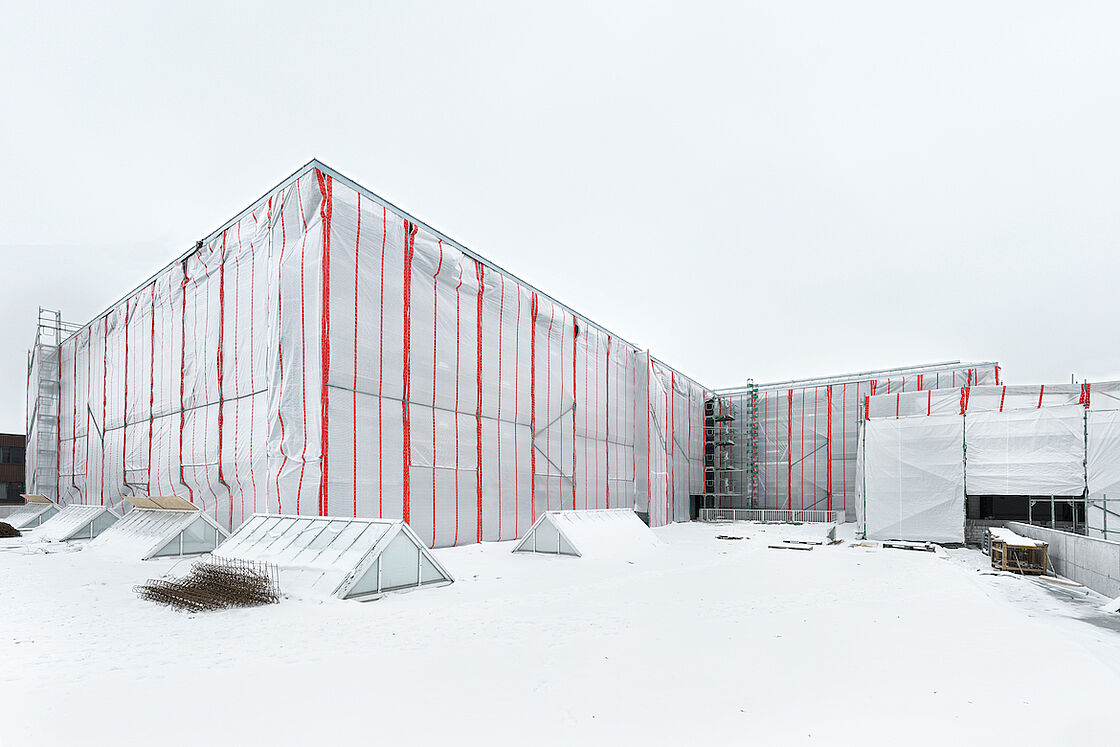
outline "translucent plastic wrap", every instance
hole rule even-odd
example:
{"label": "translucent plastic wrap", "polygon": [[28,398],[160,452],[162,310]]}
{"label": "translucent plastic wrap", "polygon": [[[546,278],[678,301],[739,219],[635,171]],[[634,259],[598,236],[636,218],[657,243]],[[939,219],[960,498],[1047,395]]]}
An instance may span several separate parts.
{"label": "translucent plastic wrap", "polygon": [[934,415],[918,418],[871,420],[862,434],[864,442],[862,473],[865,503],[862,517],[867,539],[906,540],[964,543],[965,501],[963,447],[963,419],[953,415]]}
{"label": "translucent plastic wrap", "polygon": [[[58,450],[57,486],[41,483],[63,502],[117,506],[125,495],[181,495],[231,530],[255,512],[405,519],[429,547],[518,538],[545,509],[637,507],[656,525],[688,518],[688,493],[701,474],[703,387],[413,219],[319,163],[313,162],[61,344]],[[31,425],[32,438],[51,437]]]}
{"label": "translucent plastic wrap", "polygon": [[[1100,537],[1111,520],[1113,531],[1120,530],[1120,501],[1106,509],[1104,499],[1110,495],[1120,497],[1120,385],[1116,382],[1067,385],[977,386],[931,392],[874,396],[865,401],[862,433],[867,435],[867,462],[861,466],[861,478],[866,487],[861,508],[870,538],[875,515],[893,511],[902,499],[904,513],[923,510],[921,492],[938,483],[955,480],[959,469],[963,470],[964,488],[970,496],[1052,496],[1087,499],[1086,516],[1089,534]],[[932,459],[920,470],[907,473],[904,459],[915,463],[926,450],[933,455],[940,447],[924,443],[922,424],[948,420],[959,422],[961,430],[960,464]],[[880,449],[873,464],[871,447],[881,431],[904,443],[895,458]],[[883,473],[905,475],[898,486],[891,490]]]}
{"label": "translucent plastic wrap", "polygon": [[[909,401],[925,415],[927,397],[946,397],[942,412],[955,412],[955,402],[951,398],[964,386],[998,383],[1001,369],[995,362],[942,364],[869,372],[819,379],[760,385],[758,396],[759,460],[757,474],[759,508],[844,510],[851,519],[855,517],[855,467],[857,440],[866,400],[888,402],[884,395],[891,395],[891,408],[896,397]],[[736,391],[719,392],[738,402]]]}

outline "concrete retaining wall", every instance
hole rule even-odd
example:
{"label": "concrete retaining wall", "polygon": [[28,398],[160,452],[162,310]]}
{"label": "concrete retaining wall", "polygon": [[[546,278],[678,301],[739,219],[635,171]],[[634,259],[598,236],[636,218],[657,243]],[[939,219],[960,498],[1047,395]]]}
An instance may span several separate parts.
{"label": "concrete retaining wall", "polygon": [[1048,543],[1049,558],[1055,572],[1111,598],[1120,597],[1120,542],[1104,540],[1018,522],[1008,522],[1007,527],[1021,535]]}

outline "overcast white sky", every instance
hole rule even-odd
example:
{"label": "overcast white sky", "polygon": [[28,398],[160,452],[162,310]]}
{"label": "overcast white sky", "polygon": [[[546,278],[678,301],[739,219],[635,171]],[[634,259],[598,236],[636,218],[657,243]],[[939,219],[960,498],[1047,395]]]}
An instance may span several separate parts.
{"label": "overcast white sky", "polygon": [[23,431],[26,362],[38,304],[61,309],[69,320],[84,322],[314,156],[711,387],[957,358],[999,359],[1012,383],[1120,378],[1120,343],[1114,311],[1120,284],[1120,5],[1114,2],[768,3],[519,3],[96,3],[53,5],[0,0],[0,154],[7,176],[0,180],[0,431]]}

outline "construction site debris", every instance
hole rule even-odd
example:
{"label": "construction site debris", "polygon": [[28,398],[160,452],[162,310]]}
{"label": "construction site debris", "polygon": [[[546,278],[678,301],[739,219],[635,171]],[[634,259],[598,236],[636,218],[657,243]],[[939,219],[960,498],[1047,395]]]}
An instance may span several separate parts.
{"label": "construction site debris", "polygon": [[134,588],[140,598],[171,606],[177,609],[193,612],[239,607],[247,607],[278,603],[280,595],[277,567],[271,564],[251,561],[212,558],[194,563],[186,577],[179,579],[155,579]]}
{"label": "construction site debris", "polygon": [[900,541],[883,541],[881,547],[895,549],[901,549],[915,551],[932,552],[936,552],[936,546],[932,543],[924,543]]}

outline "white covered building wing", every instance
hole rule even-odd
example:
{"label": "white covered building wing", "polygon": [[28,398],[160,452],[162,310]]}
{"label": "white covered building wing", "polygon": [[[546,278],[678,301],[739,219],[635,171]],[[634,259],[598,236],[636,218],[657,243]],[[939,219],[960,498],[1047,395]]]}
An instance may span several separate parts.
{"label": "white covered building wing", "polygon": [[[868,538],[962,541],[966,496],[1088,497],[1086,518],[1090,534],[1098,533],[1111,518],[1120,530],[1120,511],[1105,507],[1104,498],[1110,493],[1120,499],[1120,382],[1073,385],[984,386],[868,397],[864,402],[859,465],[861,492],[860,524]],[[956,538],[946,539],[950,527]],[[916,525],[913,517],[923,517]]]}
{"label": "white covered building wing", "polygon": [[39,342],[33,350],[28,408],[31,419],[28,479],[61,503],[116,505],[122,496],[180,495],[229,531],[255,513],[403,519],[430,548],[518,538],[544,510],[624,507],[646,512],[655,525],[689,519],[689,497],[703,481],[703,386],[316,160],[312,161],[100,314],[54,343]]}

